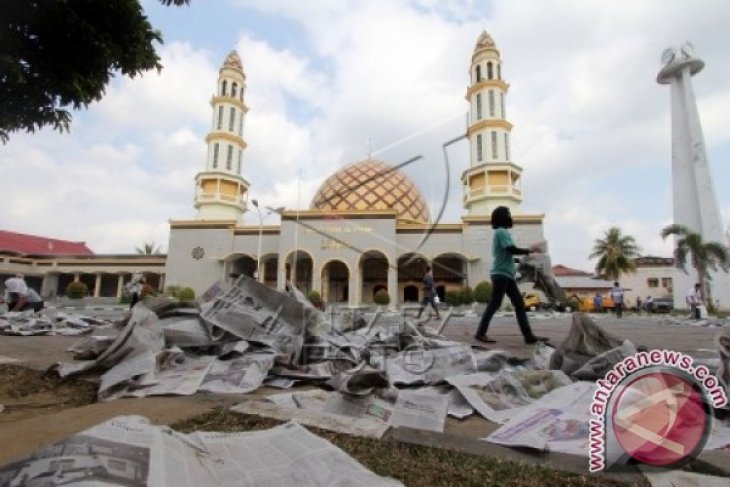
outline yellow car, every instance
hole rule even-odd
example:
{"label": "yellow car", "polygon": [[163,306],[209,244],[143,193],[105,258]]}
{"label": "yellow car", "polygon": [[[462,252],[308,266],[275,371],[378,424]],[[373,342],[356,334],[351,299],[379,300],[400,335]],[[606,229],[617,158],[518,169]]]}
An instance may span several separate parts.
{"label": "yellow car", "polygon": [[543,305],[538,294],[536,293],[532,293],[526,292],[528,293],[523,293],[524,304],[527,309],[533,308],[538,309],[542,307]]}

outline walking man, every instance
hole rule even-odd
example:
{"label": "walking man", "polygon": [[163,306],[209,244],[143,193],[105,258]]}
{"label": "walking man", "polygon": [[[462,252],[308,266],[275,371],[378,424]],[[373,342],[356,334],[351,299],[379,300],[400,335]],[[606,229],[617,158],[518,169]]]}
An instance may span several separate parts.
{"label": "walking man", "polygon": [[690,307],[691,317],[696,320],[700,320],[700,311],[699,307],[702,303],[701,298],[701,283],[697,283],[688,291],[686,299],[689,306]]}
{"label": "walking man", "polygon": [[435,302],[435,294],[433,277],[430,266],[426,266],[426,272],[422,280],[423,288],[423,298],[421,306],[415,319],[420,319],[422,313],[425,307],[429,305],[434,309],[436,315],[436,319],[440,319],[439,312]]}
{"label": "walking man", "polygon": [[624,302],[624,290],[620,287],[618,282],[614,282],[614,287],[610,290],[609,294],[614,304],[615,313],[618,318],[622,317]]}

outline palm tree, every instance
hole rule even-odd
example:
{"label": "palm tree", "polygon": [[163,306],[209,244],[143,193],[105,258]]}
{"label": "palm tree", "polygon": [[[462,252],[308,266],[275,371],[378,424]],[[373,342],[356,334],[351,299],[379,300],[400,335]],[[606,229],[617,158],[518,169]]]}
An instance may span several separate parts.
{"label": "palm tree", "polygon": [[638,257],[640,249],[636,243],[634,237],[622,235],[621,230],[617,227],[611,227],[606,232],[604,238],[595,240],[593,250],[589,257],[592,259],[597,257],[598,259],[595,270],[597,274],[607,279],[617,281],[622,273],[633,271],[635,268],[634,258]]}
{"label": "palm tree", "polygon": [[153,242],[143,242],[143,247],[135,247],[137,254],[146,255],[157,255],[162,253],[162,247],[157,245]]}
{"label": "palm tree", "polygon": [[677,236],[674,254],[675,266],[687,273],[686,268],[687,256],[691,253],[691,264],[697,272],[697,281],[701,286],[701,295],[704,302],[708,303],[708,308],[712,310],[713,306],[707,287],[707,281],[711,280],[709,269],[717,271],[719,266],[726,273],[730,268],[730,252],[726,246],[718,242],[704,242],[701,234],[693,232],[686,226],[678,224],[673,224],[664,228],[661,233],[663,239],[671,235]]}

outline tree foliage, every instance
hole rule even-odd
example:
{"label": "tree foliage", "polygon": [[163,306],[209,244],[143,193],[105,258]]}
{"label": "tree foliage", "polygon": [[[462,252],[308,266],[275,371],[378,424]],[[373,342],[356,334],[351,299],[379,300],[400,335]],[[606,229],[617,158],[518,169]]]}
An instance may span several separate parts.
{"label": "tree foliage", "polygon": [[606,232],[603,239],[595,239],[594,246],[590,258],[599,258],[594,271],[599,275],[610,280],[618,280],[621,274],[629,272],[635,269],[634,259],[639,256],[640,249],[636,243],[634,237],[622,235],[620,228],[616,227],[611,227]]}
{"label": "tree foliage", "polygon": [[675,266],[687,273],[686,267],[688,255],[692,266],[697,271],[697,280],[700,284],[702,298],[710,307],[712,303],[707,301],[708,296],[706,284],[711,278],[710,269],[715,270],[721,269],[727,273],[730,268],[730,252],[726,246],[717,242],[705,242],[700,234],[694,232],[684,225],[673,224],[664,228],[661,233],[663,240],[671,235],[676,236],[675,248],[673,253]]}
{"label": "tree foliage", "polygon": [[143,255],[158,255],[162,253],[162,247],[157,245],[153,242],[144,242],[141,247],[135,247],[136,253]]}
{"label": "tree foliage", "polygon": [[[10,132],[25,130],[31,132],[49,125],[60,131],[68,131],[71,120],[69,109],[86,108],[91,102],[100,100],[110,79],[119,71],[122,75],[133,77],[149,70],[162,68],[154,43],[162,43],[161,33],[154,29],[145,14],[139,0],[0,0],[0,94],[0,140],[7,142]],[[158,0],[165,5],[187,5],[190,0]]]}

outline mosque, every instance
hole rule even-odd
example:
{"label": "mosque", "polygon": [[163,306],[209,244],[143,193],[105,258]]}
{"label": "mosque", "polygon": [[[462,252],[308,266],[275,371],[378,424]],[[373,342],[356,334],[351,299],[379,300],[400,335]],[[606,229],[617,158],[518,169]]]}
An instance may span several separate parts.
{"label": "mosque", "polygon": [[[432,265],[437,291],[443,300],[447,292],[489,280],[492,232],[489,214],[498,205],[511,207],[515,223],[512,234],[521,245],[543,240],[543,214],[520,214],[522,168],[512,160],[510,145],[512,124],[506,119],[506,95],[510,85],[503,79],[501,55],[490,35],[482,31],[472,52],[466,98],[469,103],[467,137],[470,149],[469,161],[460,161],[464,213],[457,223],[434,222],[425,199],[416,185],[403,171],[386,161],[369,158],[346,165],[324,180],[307,208],[280,209],[280,225],[263,225],[258,201],[249,198],[250,182],[246,180],[244,126],[248,108],[245,101],[246,77],[239,54],[230,52],[220,69],[215,93],[211,100],[212,112],[211,129],[206,138],[207,154],[205,165],[195,178],[195,220],[171,220],[168,253],[164,272],[166,285],[190,286],[199,294],[218,280],[232,280],[242,274],[254,277],[266,285],[280,289],[293,282],[301,291],[319,290],[324,303],[343,303],[353,306],[372,303],[377,290],[387,290],[391,305],[421,300],[421,281],[427,265]],[[243,215],[250,210],[258,214],[259,225],[241,224]]]}

